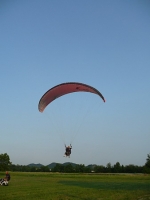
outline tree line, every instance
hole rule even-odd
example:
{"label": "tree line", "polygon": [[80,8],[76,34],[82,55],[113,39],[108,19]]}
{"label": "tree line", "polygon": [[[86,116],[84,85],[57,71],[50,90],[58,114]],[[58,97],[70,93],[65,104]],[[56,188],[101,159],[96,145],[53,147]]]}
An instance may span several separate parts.
{"label": "tree line", "polygon": [[134,164],[126,165],[127,166],[122,165],[118,162],[115,163],[117,164],[112,165],[109,162],[106,166],[100,165],[92,165],[86,166],[83,164],[70,164],[70,163],[65,165],[63,164],[57,164],[51,169],[47,166],[42,166],[38,167],[34,166],[18,165],[12,164],[10,161],[9,155],[6,153],[4,154],[0,154],[0,171],[10,170],[10,171],[29,172],[51,172],[70,173],[114,173],[149,173],[150,175],[150,154],[147,155],[147,157],[145,165],[141,166],[133,165]]}

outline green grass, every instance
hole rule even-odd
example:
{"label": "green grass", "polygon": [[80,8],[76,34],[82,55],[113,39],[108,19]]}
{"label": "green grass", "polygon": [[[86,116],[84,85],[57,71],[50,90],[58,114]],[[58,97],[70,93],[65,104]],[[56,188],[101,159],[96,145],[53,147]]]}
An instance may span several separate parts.
{"label": "green grass", "polygon": [[[8,187],[0,186],[0,200],[35,200],[150,200],[150,175],[134,174],[136,175],[128,175],[98,174],[70,174],[48,173],[29,173],[11,172],[11,180]],[[0,173],[0,177],[4,177],[4,173]]]}

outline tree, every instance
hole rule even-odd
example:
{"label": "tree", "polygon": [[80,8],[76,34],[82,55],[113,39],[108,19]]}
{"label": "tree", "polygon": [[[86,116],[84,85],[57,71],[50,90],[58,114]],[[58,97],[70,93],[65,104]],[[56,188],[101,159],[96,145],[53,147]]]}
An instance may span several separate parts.
{"label": "tree", "polygon": [[146,167],[150,168],[150,152],[147,156],[147,157],[145,165]]}
{"label": "tree", "polygon": [[96,165],[93,170],[95,173],[105,173],[105,167],[102,165]]}
{"label": "tree", "polygon": [[80,164],[79,167],[79,172],[82,173],[83,173],[85,169],[85,165],[84,164]]}
{"label": "tree", "polygon": [[110,161],[106,166],[106,171],[109,173],[111,173],[112,170],[111,169],[112,167]]}
{"label": "tree", "polygon": [[61,168],[62,164],[56,164],[56,166],[51,170],[54,172],[61,172]]}
{"label": "tree", "polygon": [[115,166],[114,164],[114,172],[116,173],[120,173],[121,171],[121,166],[119,162],[116,162]]}
{"label": "tree", "polygon": [[42,166],[41,169],[42,172],[49,172],[50,171],[48,166]]}
{"label": "tree", "polygon": [[69,164],[65,166],[64,171],[67,173],[72,173],[73,171],[73,166],[70,164]]}
{"label": "tree", "polygon": [[5,154],[0,154],[0,171],[4,171],[9,169],[10,164],[11,164],[9,156],[7,153],[3,153]]}
{"label": "tree", "polygon": [[150,174],[150,152],[147,156],[146,162],[144,168],[143,169],[144,173],[146,173]]}

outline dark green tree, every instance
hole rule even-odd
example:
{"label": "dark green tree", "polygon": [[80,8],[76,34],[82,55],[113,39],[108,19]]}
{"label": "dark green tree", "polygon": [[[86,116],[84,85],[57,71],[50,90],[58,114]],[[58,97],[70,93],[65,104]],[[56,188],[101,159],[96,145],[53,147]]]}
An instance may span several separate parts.
{"label": "dark green tree", "polygon": [[87,167],[84,168],[84,172],[87,173],[91,173],[91,171],[90,167],[85,166]]}
{"label": "dark green tree", "polygon": [[0,171],[10,170],[9,169],[9,167],[11,164],[9,156],[7,153],[3,153],[5,154],[0,154]]}
{"label": "dark green tree", "polygon": [[146,162],[144,168],[143,169],[144,173],[146,173],[150,174],[150,152],[147,156]]}
{"label": "dark green tree", "polygon": [[30,169],[31,172],[36,172],[36,167],[34,166],[33,165]]}
{"label": "dark green tree", "polygon": [[106,166],[106,172],[111,173],[112,171],[112,167],[110,161]]}
{"label": "dark green tree", "polygon": [[105,173],[105,171],[106,171],[104,166],[102,165],[96,165],[93,170],[95,173]]}
{"label": "dark green tree", "polygon": [[79,167],[79,172],[81,173],[85,172],[85,165],[84,164],[80,164]]}
{"label": "dark green tree", "polygon": [[56,164],[56,165],[52,170],[52,172],[61,172],[61,168],[62,164]]}
{"label": "dark green tree", "polygon": [[42,166],[41,168],[41,172],[49,172],[50,171],[48,166]]}
{"label": "dark green tree", "polygon": [[114,171],[115,173],[119,173],[123,170],[121,170],[122,168],[119,162],[115,162],[117,163],[114,165]]}
{"label": "dark green tree", "polygon": [[69,173],[70,173],[74,172],[73,167],[71,164],[69,164],[65,166],[64,171],[64,172]]}
{"label": "dark green tree", "polygon": [[150,152],[147,156],[147,157],[145,165],[146,167],[150,168]]}

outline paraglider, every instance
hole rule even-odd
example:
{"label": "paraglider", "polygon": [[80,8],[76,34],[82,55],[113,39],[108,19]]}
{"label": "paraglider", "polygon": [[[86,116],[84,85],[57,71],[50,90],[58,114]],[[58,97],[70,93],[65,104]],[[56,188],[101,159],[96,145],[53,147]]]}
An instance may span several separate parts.
{"label": "paraglider", "polygon": [[72,147],[71,143],[70,146],[66,146],[65,144],[65,152],[64,157],[69,157],[70,158],[71,151]]}
{"label": "paraglider", "polygon": [[[105,100],[103,96],[98,90],[91,86],[83,83],[73,82],[66,82],[68,83],[63,83],[55,86],[48,90],[41,98],[39,102],[38,107],[39,111],[42,113],[48,105],[52,103],[52,101],[53,101],[58,98],[62,96],[70,93],[79,92],[87,92],[92,93],[98,95],[105,103]],[[67,147],[65,144],[66,151],[65,154],[66,158],[67,156],[70,157],[72,147],[71,144]]]}

